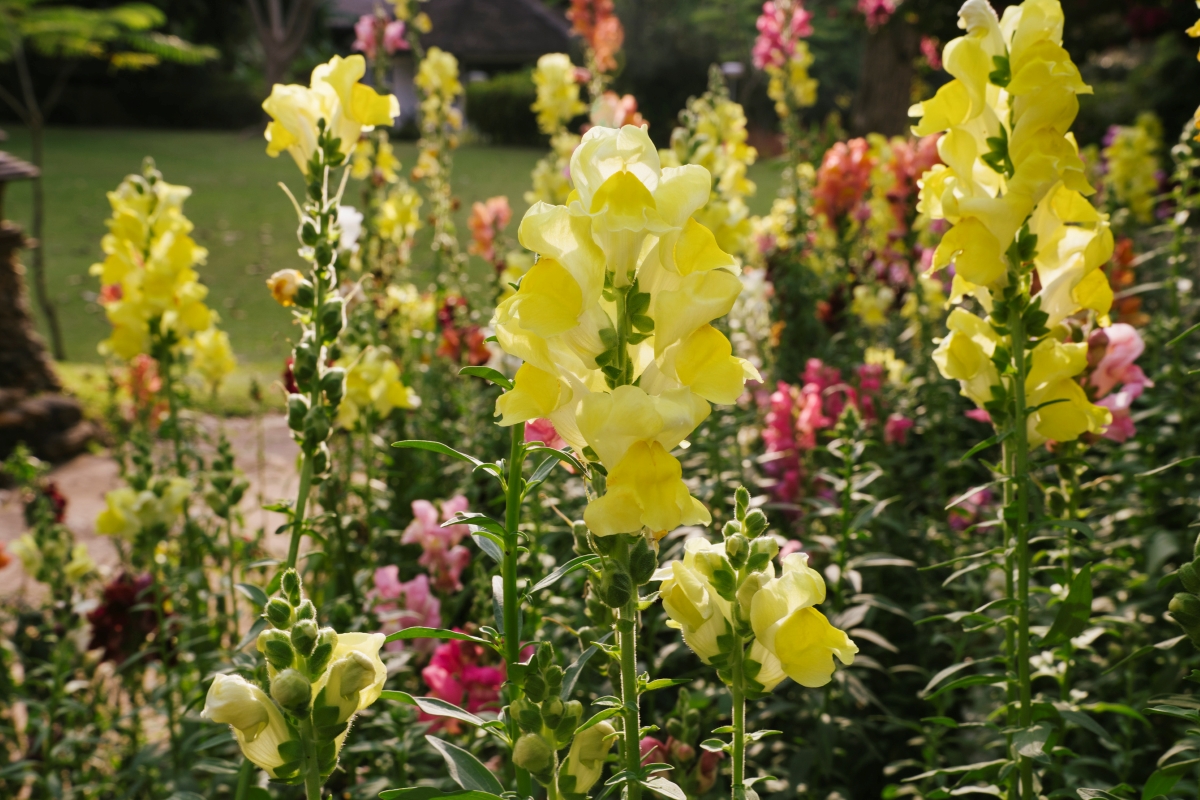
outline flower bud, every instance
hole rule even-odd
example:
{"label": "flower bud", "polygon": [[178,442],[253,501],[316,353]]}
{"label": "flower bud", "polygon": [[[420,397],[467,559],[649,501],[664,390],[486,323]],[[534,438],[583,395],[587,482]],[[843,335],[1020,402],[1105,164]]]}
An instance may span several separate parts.
{"label": "flower bud", "polygon": [[320,329],[323,341],[328,344],[334,341],[345,325],[344,300],[340,297],[334,297],[322,304],[320,311]]}
{"label": "flower bud", "polygon": [[561,721],[564,713],[565,705],[561,699],[555,696],[551,696],[541,703],[541,713],[545,726],[552,729],[556,729]]}
{"label": "flower bud", "polygon": [[307,280],[302,280],[298,285],[293,299],[296,306],[302,308],[311,308],[315,300],[315,290],[311,282]]}
{"label": "flower bud", "polygon": [[1187,591],[1194,594],[1200,593],[1200,573],[1198,573],[1195,565],[1192,561],[1181,566],[1178,573],[1181,582]]}
{"label": "flower bud", "polygon": [[337,634],[332,628],[326,627],[319,630],[316,646],[309,658],[308,666],[310,675],[317,676],[324,672],[332,658],[333,651],[337,644]]}
{"label": "flower bud", "polygon": [[686,763],[692,760],[695,756],[695,751],[693,747],[686,743],[676,740],[671,743],[671,755],[677,762]]}
{"label": "flower bud", "polygon": [[542,642],[539,646],[536,653],[538,666],[543,671],[553,663],[554,657],[554,653],[553,646],[548,642]]}
{"label": "flower bud", "polygon": [[1177,593],[1170,602],[1168,608],[1175,620],[1186,629],[1191,629],[1200,626],[1200,598],[1188,593]]}
{"label": "flower bud", "polygon": [[746,518],[750,500],[750,495],[747,489],[743,486],[739,486],[735,493],[735,517],[739,522],[743,522]]}
{"label": "flower bud", "polygon": [[314,249],[314,258],[317,264],[322,268],[327,267],[332,263],[334,254],[331,243],[326,239],[319,240]]}
{"label": "flower bud", "polygon": [[614,608],[619,608],[625,605],[630,600],[633,590],[632,580],[627,572],[612,571],[605,574],[602,584],[602,598],[607,606]]}
{"label": "flower bud", "polygon": [[293,569],[287,569],[281,577],[280,590],[284,596],[292,606],[296,606],[300,604],[302,599],[301,588],[301,583],[297,572]]}
{"label": "flower bud", "polygon": [[629,562],[630,576],[634,584],[640,586],[650,581],[658,565],[657,555],[648,542],[647,538],[643,536],[638,538],[630,553]]}
{"label": "flower bud", "polygon": [[286,629],[290,627],[293,621],[293,609],[291,605],[288,601],[281,597],[274,597],[269,600],[264,611],[264,616],[272,626],[278,629]]}
{"label": "flower bud", "polygon": [[779,552],[778,544],[773,537],[763,537],[755,539],[751,542],[750,555],[747,564],[747,568],[755,572],[763,571],[771,562]]}
{"label": "flower bud", "polygon": [[564,674],[562,668],[556,665],[550,665],[543,673],[546,683],[548,692],[557,694],[561,690]]}
{"label": "flower bud", "polygon": [[316,620],[316,611],[315,606],[309,599],[305,599],[296,605],[296,620]]}
{"label": "flower bud", "polygon": [[518,739],[512,753],[513,762],[518,766],[536,775],[545,771],[551,766],[554,751],[538,733],[526,733]]}
{"label": "flower bud", "polygon": [[281,630],[263,630],[257,638],[257,646],[260,652],[263,652],[270,665],[278,670],[288,669],[293,665],[295,656],[288,634]]}
{"label": "flower bud", "polygon": [[330,464],[330,455],[326,442],[321,442],[312,453],[313,475],[314,480],[322,478],[326,475]]}
{"label": "flower bud", "polygon": [[745,520],[745,525],[746,533],[750,538],[754,538],[765,532],[769,525],[769,522],[764,512],[760,509],[754,509],[747,513]]}
{"label": "flower bud", "polygon": [[562,793],[586,794],[600,777],[605,759],[615,740],[615,728],[605,720],[575,735],[565,763],[559,774],[559,788]]}
{"label": "flower bud", "polygon": [[318,634],[318,628],[315,621],[310,618],[296,621],[291,630],[291,642],[298,653],[306,658],[312,654],[316,645]]}
{"label": "flower bud", "polygon": [[750,542],[742,533],[737,533],[725,540],[725,553],[730,566],[735,570],[740,569],[745,565],[749,555],[749,548]]}
{"label": "flower bud", "polygon": [[339,367],[329,369],[322,377],[321,382],[321,388],[326,398],[331,405],[336,406],[340,403],[343,398],[346,374],[344,369]]}
{"label": "flower bud", "polygon": [[321,348],[310,334],[305,334],[295,349],[292,369],[294,378],[299,386],[306,386],[316,374],[318,359]]}
{"label": "flower bud", "polygon": [[541,674],[536,672],[532,672],[526,676],[524,687],[525,695],[532,701],[536,703],[540,702],[546,697],[546,684]]}
{"label": "flower bud", "polygon": [[289,394],[287,402],[287,418],[289,428],[294,431],[299,431],[303,430],[305,417],[309,410],[309,401],[306,396],[299,394]]}
{"label": "flower bud", "polygon": [[318,406],[309,409],[304,420],[304,447],[311,451],[316,449],[318,445],[328,438],[331,428],[331,423],[328,415],[324,407]]}
{"label": "flower bud", "polygon": [[270,688],[271,696],[281,707],[298,716],[303,714],[307,709],[312,697],[312,687],[310,681],[296,669],[286,669],[278,674],[271,682]]}
{"label": "flower bud", "polygon": [[372,684],[376,677],[375,666],[371,659],[359,651],[352,651],[347,657],[338,662],[348,661],[342,670],[340,691],[343,698],[349,698],[355,695]]}
{"label": "flower bud", "polygon": [[304,245],[311,247],[316,244],[319,237],[318,232],[312,220],[306,218],[300,228],[299,237]]}
{"label": "flower bud", "polygon": [[563,714],[558,724],[555,728],[555,737],[559,746],[564,746],[569,743],[581,721],[583,712],[582,704],[578,701],[569,701],[564,704]]}
{"label": "flower bud", "polygon": [[519,698],[510,705],[509,709],[512,716],[517,722],[521,729],[527,731],[540,731],[542,724],[541,714],[537,706],[527,698]]}

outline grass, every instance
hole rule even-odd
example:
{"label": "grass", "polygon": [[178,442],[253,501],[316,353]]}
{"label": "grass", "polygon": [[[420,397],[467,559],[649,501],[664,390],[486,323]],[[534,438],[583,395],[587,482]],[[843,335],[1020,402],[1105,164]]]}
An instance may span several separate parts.
{"label": "grass", "polygon": [[[210,290],[209,303],[219,312],[243,367],[226,390],[244,393],[252,375],[273,379],[290,347],[290,314],[273,302],[262,282],[275,269],[304,266],[296,253],[294,209],[277,185],[282,180],[299,195],[301,188],[300,176],[290,157],[268,158],[260,135],[211,132],[60,128],[47,131],[45,149],[46,230],[45,237],[48,287],[58,307],[69,361],[99,363],[96,345],[107,336],[108,324],[95,300],[99,282],[88,273],[89,266],[102,257],[99,245],[110,208],[105,197],[128,173],[139,171],[144,156],[152,156],[167,181],[193,187],[184,209],[195,225],[194,238],[209,251],[208,262],[199,271]],[[507,194],[515,214],[508,232],[515,237],[516,225],[527,206],[523,199],[531,170],[543,151],[526,148],[465,146],[457,154],[452,182],[462,205],[457,214],[461,238],[469,235],[465,222],[472,202],[496,195]],[[756,164],[750,171],[760,190],[750,203],[754,213],[765,213],[779,186],[779,162]],[[9,186],[5,206],[10,218],[28,228],[32,195],[28,182]],[[14,127],[4,148],[21,157],[29,157],[28,132]],[[396,149],[407,169],[415,160],[414,145],[399,142]],[[346,193],[352,204],[357,200],[360,184],[353,183]],[[418,266],[429,251],[416,247]]]}

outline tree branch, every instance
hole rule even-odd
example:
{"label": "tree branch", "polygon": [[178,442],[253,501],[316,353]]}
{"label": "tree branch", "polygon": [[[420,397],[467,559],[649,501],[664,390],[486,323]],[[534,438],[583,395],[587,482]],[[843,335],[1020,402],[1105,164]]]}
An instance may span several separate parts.
{"label": "tree branch", "polygon": [[53,86],[43,102],[43,115],[48,118],[53,109],[61,98],[68,82],[70,76],[74,71],[78,63],[76,60],[66,60],[62,69],[57,77]]}

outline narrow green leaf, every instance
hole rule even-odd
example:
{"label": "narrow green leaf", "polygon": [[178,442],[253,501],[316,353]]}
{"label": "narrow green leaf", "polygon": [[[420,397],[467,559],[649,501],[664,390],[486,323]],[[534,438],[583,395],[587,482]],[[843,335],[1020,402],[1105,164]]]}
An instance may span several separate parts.
{"label": "narrow green leaf", "polygon": [[529,591],[529,595],[548,588],[570,573],[583,568],[592,563],[599,562],[600,556],[592,554],[576,556],[560,566],[536,584]]}
{"label": "narrow green leaf", "polygon": [[497,370],[484,366],[469,366],[459,370],[459,376],[470,376],[482,378],[491,382],[507,390],[513,390],[513,382]]}
{"label": "narrow green leaf", "polygon": [[1055,619],[1050,629],[1040,643],[1040,647],[1054,647],[1064,643],[1083,632],[1087,625],[1090,617],[1092,600],[1091,565],[1087,564],[1073,577],[1067,598],[1060,605]]}
{"label": "narrow green leaf", "polygon": [[502,800],[499,795],[477,790],[442,791],[432,787],[421,786],[387,790],[380,793],[381,800]]}
{"label": "narrow green leaf", "polygon": [[474,530],[471,535],[473,539],[483,552],[484,552],[497,563],[501,563],[503,559],[503,550],[501,546],[496,543],[494,535],[486,531],[478,530]]}
{"label": "narrow green leaf", "polygon": [[670,800],[687,800],[687,796],[680,786],[664,777],[656,775],[638,782],[643,786],[655,793]]}
{"label": "narrow green leaf", "polygon": [[965,461],[977,453],[994,445],[1000,444],[1004,441],[1012,434],[1012,430],[1008,430],[995,435],[978,443],[960,457],[959,461]]}
{"label": "narrow green leaf", "polygon": [[237,590],[253,603],[260,608],[265,607],[269,599],[266,593],[259,587],[252,584],[244,583],[238,583],[236,586]]}
{"label": "narrow green leaf", "polygon": [[494,774],[469,751],[433,736],[425,735],[426,741],[443,756],[451,778],[465,790],[486,792],[498,795],[504,792],[504,788]]}
{"label": "narrow green leaf", "polygon": [[468,641],[495,649],[495,644],[488,640],[458,631],[427,627],[410,627],[394,633],[388,636],[384,642],[388,642],[427,638],[443,640],[453,640]]}
{"label": "narrow green leaf", "polygon": [[472,464],[476,467],[480,467],[484,463],[473,457],[455,450],[446,445],[439,442],[420,440],[408,440],[392,443],[393,447],[409,449],[421,449],[446,455]]}
{"label": "narrow green leaf", "polygon": [[[565,671],[560,696],[564,701],[569,699],[580,674],[588,661],[600,649],[596,644],[603,644],[614,635],[610,630],[594,644],[585,650]],[[597,705],[599,701],[594,701],[592,705]]]}

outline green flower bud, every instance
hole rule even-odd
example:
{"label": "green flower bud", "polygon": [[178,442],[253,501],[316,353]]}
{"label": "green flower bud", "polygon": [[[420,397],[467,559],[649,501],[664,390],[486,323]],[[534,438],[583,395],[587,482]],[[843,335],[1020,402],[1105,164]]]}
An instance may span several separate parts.
{"label": "green flower bud", "polygon": [[779,552],[778,544],[773,537],[763,537],[752,540],[750,548],[750,555],[747,561],[747,568],[755,572],[763,571]]}
{"label": "green flower bud", "polygon": [[532,672],[525,678],[524,690],[527,697],[532,701],[536,703],[540,702],[546,697],[546,684],[544,679],[540,673]]}
{"label": "green flower bud", "polygon": [[348,661],[341,674],[341,680],[340,691],[343,698],[355,697],[361,690],[367,688],[375,681],[376,673],[374,662],[365,654],[357,650],[353,650],[342,661]]}
{"label": "green flower bud", "polygon": [[1194,594],[1200,593],[1200,574],[1197,570],[1195,562],[1185,563],[1179,570],[1178,573],[1180,580],[1186,590]]}
{"label": "green flower bud", "polygon": [[630,553],[629,561],[630,577],[635,585],[643,585],[649,582],[658,566],[657,554],[651,546],[646,537],[638,537],[638,539]]}
{"label": "green flower bud", "polygon": [[326,239],[320,239],[314,247],[314,258],[317,264],[322,268],[327,267],[332,263],[334,254],[332,244]]}
{"label": "green flower bud", "polygon": [[321,442],[312,453],[313,476],[314,480],[318,480],[323,479],[328,471],[330,463],[330,454],[326,442]]}
{"label": "green flower bud", "polygon": [[296,620],[316,620],[316,610],[314,605],[311,600],[305,599],[296,605]]}
{"label": "green flower bud", "polygon": [[296,621],[291,630],[291,642],[298,653],[306,658],[312,654],[316,645],[318,634],[318,628],[316,622],[310,618]]}
{"label": "green flower bud", "polygon": [[739,522],[743,522],[746,518],[748,509],[750,502],[750,495],[747,489],[743,486],[739,486],[735,493],[735,517]]}
{"label": "green flower bud", "polygon": [[345,325],[344,300],[340,297],[334,297],[323,303],[319,312],[320,318],[320,328],[323,340],[326,344],[334,341]]}
{"label": "green flower bud", "polygon": [[545,669],[543,675],[545,679],[548,691],[555,694],[559,692],[562,686],[564,674],[562,668],[556,665],[552,665]]}
{"label": "green flower bud", "polygon": [[745,565],[749,555],[749,550],[750,542],[746,537],[740,533],[736,533],[725,540],[725,552],[730,565],[734,570],[739,569]]}
{"label": "green flower bud", "polygon": [[310,334],[305,334],[295,349],[292,364],[293,375],[298,385],[302,387],[306,386],[315,376],[321,348]]}
{"label": "green flower bud", "polygon": [[512,757],[515,764],[520,767],[535,775],[544,772],[551,766],[554,752],[550,745],[539,735],[535,733],[528,733],[521,736],[514,747]]}
{"label": "green flower bud", "polygon": [[301,603],[302,595],[301,583],[298,575],[294,569],[287,569],[281,577],[280,590],[284,596],[292,606],[296,606]]}
{"label": "green flower bud", "polygon": [[559,773],[559,786],[565,792],[580,794],[586,794],[600,777],[604,762],[615,740],[615,729],[609,722],[603,721],[583,731],[575,736],[564,764]]}
{"label": "green flower bud", "polygon": [[679,740],[683,734],[683,724],[678,718],[670,718],[667,722],[666,727],[668,734],[673,738]]}
{"label": "green flower bud", "polygon": [[321,388],[326,398],[331,405],[336,406],[340,403],[343,398],[346,374],[344,369],[339,367],[329,369],[322,377],[321,382]]}
{"label": "green flower bud", "polygon": [[551,696],[541,703],[541,713],[545,726],[552,729],[556,729],[561,721],[564,713],[565,705],[561,699],[555,696]]}
{"label": "green flower bud", "polygon": [[723,526],[722,531],[723,538],[727,540],[731,537],[740,533],[742,529],[739,523],[733,521],[729,521]]}
{"label": "green flower bud", "polygon": [[287,402],[287,417],[289,428],[294,431],[302,431],[305,417],[309,410],[309,401],[306,396],[299,394],[289,394]]}
{"label": "green flower bud", "polygon": [[320,629],[315,647],[309,658],[308,666],[310,675],[317,676],[323,673],[330,663],[334,649],[336,648],[338,636],[334,629],[327,627]]}
{"label": "green flower bud", "polygon": [[295,293],[293,297],[293,302],[297,307],[304,308],[311,308],[315,301],[315,289],[312,283],[307,280],[300,280],[297,285]]}
{"label": "green flower bud", "polygon": [[307,709],[312,697],[312,687],[310,681],[303,675],[295,669],[286,669],[281,672],[271,681],[270,690],[271,696],[281,707],[298,716],[303,714]]}
{"label": "green flower bud", "polygon": [[511,715],[523,731],[540,731],[542,727],[542,720],[539,708],[527,698],[519,698],[510,705],[509,710]]}
{"label": "green flower bud", "polygon": [[278,629],[286,629],[290,627],[293,621],[293,609],[290,603],[282,597],[274,597],[269,600],[264,610],[264,616],[272,626]]}
{"label": "green flower bud", "polygon": [[315,450],[317,446],[328,438],[331,428],[331,423],[328,415],[324,407],[318,406],[309,409],[304,419],[304,447],[308,450]]}
{"label": "green flower bud", "polygon": [[264,654],[271,666],[278,670],[288,669],[293,665],[295,656],[288,634],[281,630],[263,630],[257,638],[257,649]]}
{"label": "green flower bud", "polygon": [[602,584],[602,598],[606,605],[612,608],[620,608],[630,601],[633,590],[633,585],[630,575],[624,572],[613,571],[605,574]]}
{"label": "green flower bud", "polygon": [[617,536],[596,536],[592,535],[590,539],[594,552],[600,555],[610,555],[617,544]]}
{"label": "green flower bud", "polygon": [[745,525],[746,533],[750,538],[754,538],[765,532],[769,525],[769,522],[764,512],[760,509],[754,509],[747,513],[745,520]]}
{"label": "green flower bud", "polygon": [[1194,558],[1200,559],[1200,534],[1195,541],[1194,546]]}
{"label": "green flower bud", "polygon": [[1187,630],[1200,626],[1200,598],[1188,593],[1176,593],[1167,607],[1177,622]]}
{"label": "green flower bud", "polygon": [[567,701],[564,706],[560,721],[555,727],[555,737],[560,748],[570,741],[581,721],[583,712],[582,704],[578,701]]}
{"label": "green flower bud", "polygon": [[317,244],[319,237],[317,229],[311,220],[306,219],[301,226],[299,237],[304,245],[311,247]]}
{"label": "green flower bud", "polygon": [[539,646],[536,652],[538,667],[543,671],[553,663],[554,659],[554,653],[553,646],[548,642],[542,642]]}

